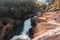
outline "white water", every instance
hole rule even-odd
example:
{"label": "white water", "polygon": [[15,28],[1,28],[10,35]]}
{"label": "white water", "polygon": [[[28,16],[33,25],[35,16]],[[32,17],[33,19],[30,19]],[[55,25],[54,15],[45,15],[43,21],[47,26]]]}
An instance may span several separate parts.
{"label": "white water", "polygon": [[29,29],[32,27],[31,24],[31,19],[27,19],[26,21],[25,19],[24,26],[22,33],[19,35],[14,36],[11,40],[20,40],[18,39],[22,40],[22,39],[26,40],[30,40],[30,39],[27,33],[28,33]]}
{"label": "white water", "polygon": [[[22,33],[20,35],[16,35],[10,40],[30,40],[29,35],[30,34],[27,34],[30,28],[32,28],[31,23],[31,19],[32,19],[34,18],[30,18],[26,20],[25,19],[24,26]],[[34,16],[35,19],[37,16]]]}
{"label": "white water", "polygon": [[28,32],[31,27],[32,29],[31,23],[31,19],[29,19],[24,22],[24,27],[22,33],[24,35],[26,35]]}
{"label": "white water", "polygon": [[43,4],[47,6],[49,6],[50,3],[51,5],[52,1],[53,0],[37,0],[37,2],[41,2]]}

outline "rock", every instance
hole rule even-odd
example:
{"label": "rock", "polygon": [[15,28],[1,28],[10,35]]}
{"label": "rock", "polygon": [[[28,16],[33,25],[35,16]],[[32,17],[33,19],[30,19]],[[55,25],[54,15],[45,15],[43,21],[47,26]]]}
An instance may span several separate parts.
{"label": "rock", "polygon": [[22,27],[22,25],[20,21],[19,20],[15,20],[8,17],[0,17],[0,40],[10,40],[8,39],[12,38],[12,36],[13,36],[20,33],[22,29],[21,25]]}
{"label": "rock", "polygon": [[[43,40],[60,40],[60,34],[56,35],[55,35],[51,37],[47,37],[46,39]],[[40,39],[39,38],[39,40],[40,40]]]}
{"label": "rock", "polygon": [[[47,40],[47,38],[51,38],[51,39],[48,39],[48,40],[52,40],[53,38],[55,40],[54,37],[57,39],[56,37],[60,38],[57,36],[56,35],[60,35],[60,27],[57,27],[57,28],[48,31],[49,31],[44,33],[44,34],[41,34],[41,35],[31,40]],[[52,37],[52,38],[51,38]]]}
{"label": "rock", "polygon": [[[0,40],[10,40],[14,35],[17,35],[20,34],[23,28],[24,21],[29,18],[32,18],[35,14],[33,13],[33,10],[30,11],[28,8],[27,10],[29,10],[28,12],[27,11],[26,12],[24,8],[26,8],[24,7],[22,8],[23,10],[22,10],[23,12],[21,12],[21,10],[19,10],[20,8],[19,7],[14,7],[14,6],[13,7],[3,6],[0,7]],[[5,10],[5,9],[7,9]],[[31,9],[31,8],[30,9]],[[24,13],[23,12],[24,12]]]}
{"label": "rock", "polygon": [[1,0],[0,3],[1,4],[0,7],[0,40],[9,40],[14,36],[20,34],[23,28],[24,21],[29,18],[31,18],[35,15],[34,8],[34,4],[29,2],[23,2],[25,3],[22,2],[16,3],[16,1],[11,1],[7,0],[9,1],[5,0],[7,1],[2,0],[4,1]]}
{"label": "rock", "polygon": [[[53,11],[55,12],[51,11],[53,12],[47,12],[43,13],[43,15],[42,16],[37,18],[33,20],[35,24],[34,25],[30,30],[31,34],[33,37],[29,36],[33,39],[38,40],[38,38],[42,38],[44,40],[45,37],[43,36],[44,37],[39,37],[42,35],[48,32],[49,34],[49,31],[60,27],[60,11]],[[60,32],[60,31],[59,30],[59,32]],[[53,34],[53,36],[54,36],[54,35]]]}

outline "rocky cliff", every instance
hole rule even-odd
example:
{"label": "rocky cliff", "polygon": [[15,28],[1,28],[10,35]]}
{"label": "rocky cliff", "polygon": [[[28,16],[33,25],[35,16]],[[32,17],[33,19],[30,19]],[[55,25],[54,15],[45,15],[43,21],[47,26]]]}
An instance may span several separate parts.
{"label": "rocky cliff", "polygon": [[[30,30],[30,35],[32,35],[32,36],[30,36],[32,38],[32,40],[52,40],[52,39],[55,40],[55,39],[52,38],[56,38],[57,39],[56,37],[58,37],[59,40],[59,36],[56,36],[56,34],[55,33],[57,33],[57,35],[60,34],[58,32],[60,32],[60,30],[58,30],[58,29],[60,29],[60,11],[50,11],[50,12],[45,12],[45,13],[43,13],[43,15],[39,17],[36,18],[36,19],[33,20],[34,21],[34,24],[33,27],[31,28],[31,30]],[[57,27],[58,29],[56,29]],[[58,30],[57,32],[56,30]],[[56,32],[54,33],[54,32]],[[54,35],[53,34],[54,34]],[[49,36],[50,35],[50,36]],[[55,35],[55,36],[54,35]],[[52,37],[53,36],[53,37]]]}
{"label": "rocky cliff", "polygon": [[[15,35],[16,35],[20,34],[23,28],[24,21],[29,18],[31,18],[35,15],[33,11],[33,7],[35,6],[31,6],[34,4],[28,2],[28,5],[27,2],[22,3],[18,5],[18,4],[13,3],[9,2],[6,2],[2,5],[0,5],[0,40],[9,40]],[[12,6],[12,4],[13,4],[13,5]]]}

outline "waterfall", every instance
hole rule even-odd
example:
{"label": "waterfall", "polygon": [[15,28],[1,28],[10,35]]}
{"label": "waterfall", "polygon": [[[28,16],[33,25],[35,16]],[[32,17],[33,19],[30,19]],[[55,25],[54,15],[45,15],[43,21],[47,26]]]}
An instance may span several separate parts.
{"label": "waterfall", "polygon": [[23,40],[21,39],[26,40],[30,40],[30,39],[27,33],[28,33],[29,29],[32,27],[31,24],[31,18],[30,18],[24,21],[24,27],[22,33],[19,35],[14,36],[11,40]]}
{"label": "waterfall", "polygon": [[30,18],[24,21],[24,26],[23,30],[20,35],[16,35],[11,39],[9,40],[30,40],[29,35],[29,29],[32,28],[31,23],[31,19],[38,17],[36,16],[32,17],[34,18]]}
{"label": "waterfall", "polygon": [[24,35],[26,35],[31,27],[32,27],[31,24],[31,19],[29,19],[24,22],[24,27],[22,33]]}

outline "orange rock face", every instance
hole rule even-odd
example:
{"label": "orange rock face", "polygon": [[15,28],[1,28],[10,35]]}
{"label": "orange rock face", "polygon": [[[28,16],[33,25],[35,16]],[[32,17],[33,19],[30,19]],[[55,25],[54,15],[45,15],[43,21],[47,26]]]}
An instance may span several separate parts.
{"label": "orange rock face", "polygon": [[40,20],[40,22],[46,22],[48,20],[44,17],[38,17],[38,20]]}
{"label": "orange rock face", "polygon": [[43,34],[48,31],[56,28],[60,26],[60,11],[56,11],[54,12],[45,12],[43,16],[42,17],[38,17],[35,21],[36,23],[36,27],[34,28],[35,27],[31,28],[34,30],[31,31],[35,32],[33,34],[33,38],[39,37],[38,36]]}

